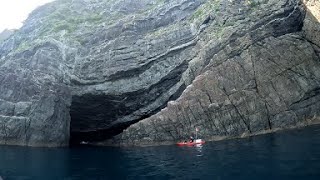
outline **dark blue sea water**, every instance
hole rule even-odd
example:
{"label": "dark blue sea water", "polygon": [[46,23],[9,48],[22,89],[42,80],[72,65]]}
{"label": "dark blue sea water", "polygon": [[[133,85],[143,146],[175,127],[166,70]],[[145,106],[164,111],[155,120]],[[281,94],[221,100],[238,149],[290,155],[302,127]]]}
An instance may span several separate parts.
{"label": "dark blue sea water", "polygon": [[58,179],[211,179],[306,179],[320,179],[320,125],[306,128],[264,135],[243,139],[239,139],[216,142],[209,142],[201,147],[176,147],[175,145],[167,146],[136,148],[85,147],[69,148],[33,148],[0,146],[0,175],[4,180],[17,179],[39,179],[43,180]]}

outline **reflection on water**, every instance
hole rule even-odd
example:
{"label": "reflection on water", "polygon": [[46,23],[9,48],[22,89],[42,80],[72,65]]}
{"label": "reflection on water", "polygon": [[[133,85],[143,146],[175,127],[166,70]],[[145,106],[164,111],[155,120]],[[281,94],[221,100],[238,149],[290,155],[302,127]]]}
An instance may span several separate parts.
{"label": "reflection on water", "polygon": [[203,154],[202,153],[202,149],[203,145],[201,144],[196,144],[195,147],[198,152],[197,156],[202,156]]}
{"label": "reflection on water", "polygon": [[203,145],[178,147],[174,145],[168,146],[136,148],[105,148],[101,147],[71,148],[54,148],[56,149],[14,147],[0,146],[0,175],[4,180],[17,179],[97,179],[320,179],[320,126],[315,126],[306,129],[266,135],[243,139],[239,139],[216,142],[209,142]]}

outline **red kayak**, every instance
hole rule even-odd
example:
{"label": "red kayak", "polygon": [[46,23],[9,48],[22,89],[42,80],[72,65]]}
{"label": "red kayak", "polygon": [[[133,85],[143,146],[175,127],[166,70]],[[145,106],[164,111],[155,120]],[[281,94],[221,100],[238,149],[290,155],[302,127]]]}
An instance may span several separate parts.
{"label": "red kayak", "polygon": [[192,142],[188,141],[189,142],[178,142],[177,145],[180,146],[191,146],[203,144],[205,143],[205,141],[201,139],[197,139]]}

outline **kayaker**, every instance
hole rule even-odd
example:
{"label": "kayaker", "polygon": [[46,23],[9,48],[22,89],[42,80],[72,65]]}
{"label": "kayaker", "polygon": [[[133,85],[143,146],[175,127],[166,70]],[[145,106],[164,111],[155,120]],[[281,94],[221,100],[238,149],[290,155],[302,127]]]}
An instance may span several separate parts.
{"label": "kayaker", "polygon": [[194,139],[191,135],[190,137],[190,141],[189,139],[190,143],[192,143],[194,142]]}

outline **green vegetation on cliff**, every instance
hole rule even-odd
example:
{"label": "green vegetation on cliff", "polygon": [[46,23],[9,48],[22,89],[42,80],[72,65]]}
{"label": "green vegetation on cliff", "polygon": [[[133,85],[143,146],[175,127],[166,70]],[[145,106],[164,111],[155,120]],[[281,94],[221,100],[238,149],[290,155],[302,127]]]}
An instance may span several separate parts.
{"label": "green vegetation on cliff", "polygon": [[190,19],[192,21],[196,21],[200,19],[204,19],[212,12],[218,12],[220,9],[220,0],[208,0],[208,1],[199,7],[193,14]]}

